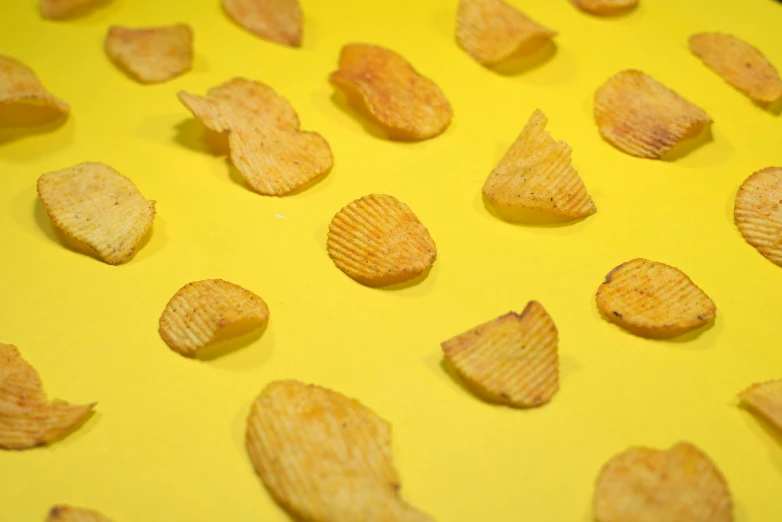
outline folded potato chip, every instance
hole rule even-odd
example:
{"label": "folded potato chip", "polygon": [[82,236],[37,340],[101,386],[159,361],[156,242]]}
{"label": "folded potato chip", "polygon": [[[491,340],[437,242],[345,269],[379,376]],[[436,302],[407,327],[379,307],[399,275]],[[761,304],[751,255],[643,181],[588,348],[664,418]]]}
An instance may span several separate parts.
{"label": "folded potato chip", "polygon": [[32,70],[20,62],[10,57],[0,56],[0,106],[24,106],[43,107],[51,109],[55,115],[65,114],[69,112],[69,106],[63,101],[55,97],[46,90]]}
{"label": "folded potato chip", "polygon": [[339,69],[331,74],[330,79],[338,87],[344,91],[352,102],[364,106],[372,117],[383,127],[389,138],[403,140],[423,140],[439,135],[447,128],[452,117],[452,108],[440,88],[431,80],[421,75],[400,55],[383,47],[365,44],[349,44],[342,48],[339,63]]}
{"label": "folded potato chip", "polygon": [[782,167],[768,167],[752,174],[743,182],[736,195],[734,203],[734,219],[743,237],[764,256],[776,264],[782,267],[782,207]]}
{"label": "folded potato chip", "polygon": [[42,17],[48,19],[63,19],[79,13],[91,7],[104,2],[106,0],[40,0],[40,12]]}
{"label": "folded potato chip", "polygon": [[118,26],[110,27],[105,43],[107,54],[124,70],[141,83],[159,83],[178,76],[191,69],[193,57],[193,32],[189,25],[180,24],[163,27],[134,29]]}
{"label": "folded potato chip", "polygon": [[764,417],[782,433],[782,379],[777,380],[754,384],[739,394],[739,398],[750,408]]}
{"label": "folded potato chip", "polygon": [[298,0],[221,0],[223,7],[229,16],[240,26],[267,40],[293,47],[299,47],[301,43],[303,26],[303,17],[301,7]]}
{"label": "folded potato chip", "polygon": [[295,517],[314,522],[364,522],[368,521],[431,522],[431,518],[406,504],[399,497],[400,481],[392,462],[391,447],[391,427],[388,423],[358,401],[322,387],[290,380],[273,382],[267,385],[252,405],[247,421],[246,444],[253,466],[272,497]]}
{"label": "folded potato chip", "polygon": [[52,508],[46,522],[112,522],[111,520],[100,513],[91,509],[80,508],[64,505],[59,505]]}
{"label": "folded potato chip", "polygon": [[639,0],[572,0],[573,3],[583,11],[596,15],[610,15],[619,13],[633,8],[637,5]]}

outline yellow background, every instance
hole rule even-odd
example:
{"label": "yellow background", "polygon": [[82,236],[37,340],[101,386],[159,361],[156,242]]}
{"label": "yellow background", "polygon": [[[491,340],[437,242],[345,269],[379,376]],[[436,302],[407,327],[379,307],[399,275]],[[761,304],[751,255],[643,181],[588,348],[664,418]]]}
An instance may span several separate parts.
{"label": "yellow background", "polygon": [[[32,66],[48,89],[71,105],[71,115],[61,127],[0,133],[0,341],[15,344],[40,373],[50,396],[77,402],[99,401],[95,414],[78,432],[49,447],[20,452],[0,451],[0,521],[41,521],[52,504],[66,503],[98,509],[117,521],[288,521],[256,478],[244,448],[244,425],[250,402],[268,381],[287,377],[320,384],[357,398],[393,424],[395,458],[406,500],[441,521],[590,521],[593,483],[603,462],[630,445],[666,447],[679,440],[692,441],[712,457],[729,481],[737,521],[772,522],[782,518],[782,437],[737,405],[735,394],[753,382],[782,377],[782,271],[744,242],[732,221],[733,198],[740,183],[756,169],[782,164],[781,116],[762,110],[721,80],[687,50],[688,35],[717,29],[744,37],[782,68],[782,5],[772,1],[646,0],[630,15],[605,20],[582,13],[565,0],[511,2],[535,20],[559,31],[554,56],[514,74],[488,71],[459,49],[454,38],[455,1],[304,1],[304,46],[298,51],[266,42],[233,24],[215,1],[115,0],[84,17],[66,22],[41,21],[34,0],[2,2],[0,51]],[[262,197],[248,190],[223,156],[215,156],[203,142],[201,128],[174,96],[181,89],[198,94],[237,75],[268,83],[293,103],[306,130],[317,130],[330,142],[336,160],[332,173],[307,191],[285,198]],[[489,405],[473,397],[443,369],[439,342],[510,310],[520,311],[530,298],[542,302],[560,330],[560,390],[548,406],[527,411]],[[113,267],[63,247],[36,198],[37,176],[88,160],[105,162],[133,180],[144,196],[158,202],[152,234],[129,264]],[[443,135],[421,143],[394,143],[374,136],[327,83],[342,44],[361,41],[390,46],[440,85],[455,109],[453,123]],[[526,226],[502,222],[486,211],[479,192],[486,177],[537,107],[549,117],[549,132],[572,145],[574,162],[598,208],[597,214],[567,227]],[[434,268],[420,284],[399,289],[371,289],[353,282],[333,265],[325,250],[326,229],[333,214],[350,201],[372,192],[392,194],[409,205],[431,232],[439,251]],[[624,67],[642,69],[706,110],[714,118],[713,139],[674,161],[650,161],[627,156],[600,139],[591,115],[593,90]],[[600,319],[593,295],[609,269],[636,256],[679,266],[717,302],[718,314],[712,328],[671,342],[640,339]],[[267,332],[212,360],[188,360],[168,349],[157,333],[157,319],[171,295],[186,282],[206,278],[226,278],[263,296],[272,311]],[[194,70],[167,83],[145,87],[131,80],[104,56],[103,40],[109,25],[149,26],[188,22],[196,32]]]}

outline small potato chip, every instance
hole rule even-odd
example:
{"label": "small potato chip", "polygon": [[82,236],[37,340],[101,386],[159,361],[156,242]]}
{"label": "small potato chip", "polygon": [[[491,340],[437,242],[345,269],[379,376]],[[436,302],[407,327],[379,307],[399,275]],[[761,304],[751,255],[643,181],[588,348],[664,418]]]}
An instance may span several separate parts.
{"label": "small potato chip", "polygon": [[0,344],[0,449],[21,450],[52,443],[64,437],[88,417],[95,404],[73,405],[60,400],[48,401],[38,374],[32,366],[23,359],[18,349],[14,345]]}
{"label": "small potato chip", "polygon": [[572,0],[573,3],[583,11],[596,15],[611,15],[632,9],[637,5],[639,0]]}
{"label": "small potato chip", "polygon": [[782,167],[768,167],[752,174],[743,182],[736,195],[734,203],[734,219],[743,237],[763,255],[776,264],[782,267]]}
{"label": "small potato chip", "polygon": [[322,387],[290,380],[273,382],[267,385],[252,405],[247,423],[246,440],[247,449],[254,468],[271,495],[279,504],[299,519],[317,522],[364,522],[368,521],[431,522],[431,518],[408,505],[399,497],[400,481],[392,462],[391,445],[391,427],[388,423],[358,401]]}
{"label": "small potato chip", "polygon": [[84,11],[96,5],[103,3],[106,0],[40,0],[40,12],[42,17],[48,19],[63,19]]}
{"label": "small potato chip", "polygon": [[229,16],[240,26],[267,40],[293,47],[300,47],[302,38],[303,22],[302,10],[298,0],[221,0],[223,7]]}
{"label": "small potato chip", "polygon": [[773,425],[782,432],[782,379],[778,380],[754,384],[739,394],[739,398],[749,407],[767,419]]}
{"label": "small potato chip", "polygon": [[351,101],[359,105],[363,104],[371,116],[381,123],[390,139],[407,140],[423,140],[439,135],[447,128],[452,117],[452,109],[444,94],[434,82],[418,73],[404,58],[394,52],[379,46],[363,44],[349,44],[342,48],[339,63],[339,69],[331,74],[330,79],[335,85],[343,90]]}
{"label": "small potato chip", "polygon": [[69,106],[63,101],[55,97],[44,88],[33,71],[22,63],[10,57],[0,56],[0,107],[7,106],[21,106],[44,107],[52,110],[54,115],[61,115],[69,112]]}
{"label": "small potato chip", "polygon": [[159,333],[169,347],[185,356],[192,357],[196,355],[199,349],[219,341],[244,335],[267,324],[269,317],[268,307],[261,297],[235,284],[219,279],[211,279],[189,283],[181,288],[169,301],[160,318],[159,325]]}
{"label": "small potato chip", "polygon": [[712,119],[701,109],[643,72],[635,70],[625,70],[612,77],[595,92],[594,115],[599,131],[603,138],[620,150],[634,156],[655,159],[661,158],[679,142],[696,136],[707,126],[712,123]]}
{"label": "small potato chip", "polygon": [[607,274],[605,281],[599,288],[596,295],[597,306],[607,319],[639,336],[657,338],[668,338],[677,336],[706,325],[716,314],[716,307],[713,301],[679,269],[662,263],[637,258],[620,265]]}
{"label": "small potato chip", "polygon": [[530,301],[520,315],[513,312],[506,314],[442,343],[442,348],[447,359],[452,363],[458,374],[479,396],[489,401],[517,407],[535,407],[549,402],[558,389],[558,332],[550,316],[538,302]]}
{"label": "small potato chip", "polygon": [[340,210],[333,218],[329,226],[327,242],[327,249],[336,266],[353,279],[367,286],[384,286],[409,280],[422,274],[431,267],[436,257],[436,246],[428,231],[407,205],[388,195],[370,194],[352,202]]}
{"label": "small potato chip", "polygon": [[110,27],[105,43],[107,54],[123,69],[140,82],[145,83],[159,83],[178,76],[191,69],[193,57],[193,32],[189,25],[180,24],[166,27],[133,29],[119,26]]}
{"label": "small potato chip", "polygon": [[79,508],[65,505],[59,505],[52,508],[46,522],[112,522],[112,520],[93,510],[83,508]]}

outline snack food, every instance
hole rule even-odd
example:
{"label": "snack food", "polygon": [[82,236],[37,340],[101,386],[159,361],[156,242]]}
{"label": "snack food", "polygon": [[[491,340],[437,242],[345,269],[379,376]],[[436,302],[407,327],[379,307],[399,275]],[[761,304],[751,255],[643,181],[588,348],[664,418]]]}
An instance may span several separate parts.
{"label": "snack food", "polygon": [[221,0],[223,7],[228,15],[240,26],[254,33],[262,38],[288,46],[297,47],[301,45],[303,22],[302,10],[298,0]]}
{"label": "snack food", "polygon": [[774,426],[782,432],[782,379],[754,384],[739,394],[739,398],[750,408],[764,417]]}
{"label": "snack food", "polygon": [[80,508],[64,505],[59,505],[52,508],[46,522],[112,522],[111,520],[100,513],[91,509]]}
{"label": "snack food", "polygon": [[777,265],[782,266],[782,208],[782,167],[769,167],[755,172],[743,182],[736,195],[734,203],[734,218],[738,228],[745,240],[754,247],[764,256]]}
{"label": "snack food", "polygon": [[583,11],[596,15],[612,15],[629,10],[637,5],[639,0],[572,0],[573,3]]}
{"label": "snack food", "polygon": [[67,103],[55,97],[46,90],[32,70],[17,60],[6,56],[0,56],[0,108],[4,106],[19,106],[44,107],[52,110],[52,116],[58,116],[68,113],[70,109]]}
{"label": "snack food", "polygon": [[106,52],[119,66],[141,83],[154,83],[163,82],[182,74],[191,69],[193,57],[193,32],[189,25],[180,24],[172,26],[134,29],[120,26],[110,26],[105,43]]}
{"label": "snack food", "polygon": [[105,0],[40,0],[40,12],[42,17],[48,19],[63,19],[84,11],[103,2]]}

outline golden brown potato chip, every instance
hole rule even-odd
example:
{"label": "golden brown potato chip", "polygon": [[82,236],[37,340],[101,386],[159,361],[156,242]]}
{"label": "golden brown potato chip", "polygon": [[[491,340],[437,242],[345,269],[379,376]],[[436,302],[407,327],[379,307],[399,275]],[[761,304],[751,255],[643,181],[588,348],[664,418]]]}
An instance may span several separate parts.
{"label": "golden brown potato chip", "polygon": [[393,466],[391,451],[391,426],[358,401],[321,387],[289,380],[273,382],[267,385],[252,405],[247,423],[246,442],[248,453],[255,469],[269,492],[278,503],[298,518],[315,522],[364,522],[368,521],[431,522],[431,518],[406,504],[399,497],[400,480]]}
{"label": "golden brown potato chip", "polygon": [[182,74],[191,69],[193,57],[193,31],[188,25],[181,24],[167,27],[133,29],[119,26],[110,27],[105,43],[106,52],[119,66],[140,82],[145,83],[154,83],[163,82]]}
{"label": "golden brown potato chip", "polygon": [[697,135],[713,121],[704,111],[651,77],[638,70],[625,70],[615,75],[595,92],[594,115],[600,133],[603,138],[620,150],[634,156],[656,159],[661,158],[679,142]]}
{"label": "golden brown potato chip", "polygon": [[583,11],[596,15],[610,15],[625,11],[635,7],[638,3],[639,0],[572,0],[573,3]]}
{"label": "golden brown potato chip", "polygon": [[0,56],[0,106],[24,106],[43,107],[52,109],[55,115],[66,114],[70,109],[66,103],[50,94],[42,85],[33,71],[22,63],[10,57]]}
{"label": "golden brown potato chip", "polygon": [[63,19],[82,12],[89,8],[104,2],[106,0],[40,0],[40,12],[42,17],[48,19]]}
{"label": "golden brown potato chip", "polygon": [[549,402],[558,389],[558,333],[552,319],[538,302],[530,300],[521,315],[511,312],[474,328],[443,343],[442,348],[448,360],[452,363],[458,374],[479,396],[490,401],[517,407],[530,407],[539,406]]}
{"label": "golden brown potato chip", "polygon": [[595,521],[603,522],[733,522],[733,506],[730,492],[724,477],[714,463],[696,447],[688,443],[680,442],[665,451],[642,447],[632,447],[610,459],[601,470],[597,480],[594,501]]}
{"label": "golden brown potato chip", "polygon": [[730,34],[710,33],[701,33],[690,36],[689,43],[690,50],[728,83],[755,101],[770,104],[782,99],[782,80],[774,67],[758,49]]}
{"label": "golden brown potato chip", "polygon": [[301,7],[298,0],[221,0],[223,7],[230,17],[240,26],[254,33],[262,38],[292,47],[299,47],[301,44],[303,24],[303,17]]}
{"label": "golden brown potato chip", "polygon": [[705,325],[716,316],[716,307],[713,301],[681,271],[674,267],[661,263],[638,258],[619,265],[607,274],[605,281],[599,288],[596,295],[597,306],[607,319],[637,335],[656,338],[667,338],[677,336]]}
{"label": "golden brown potato chip", "polygon": [[782,431],[782,379],[778,380],[754,384],[739,394],[739,398],[749,407],[764,417],[779,430]]}
{"label": "golden brown potato chip", "polygon": [[100,513],[91,509],[80,508],[64,505],[59,505],[52,508],[46,522],[112,522],[111,520]]}
{"label": "golden brown potato chip", "polygon": [[428,231],[407,205],[388,195],[371,194],[354,201],[347,205],[334,216],[329,226],[327,242],[327,249],[336,266],[356,281],[369,286],[384,286],[409,280],[422,274],[431,267],[436,257],[436,246]]}
{"label": "golden brown potato chip", "polygon": [[743,237],[763,255],[776,264],[782,267],[782,199],[782,168],[776,167],[768,167],[752,174],[743,182],[736,195],[734,205],[734,219]]}
{"label": "golden brown potato chip", "polygon": [[404,140],[421,140],[437,136],[447,128],[452,117],[452,109],[444,94],[434,82],[420,74],[401,56],[383,47],[364,44],[349,44],[342,48],[339,63],[339,69],[331,74],[330,78],[335,85],[343,90],[354,103],[364,105],[371,116],[381,124],[390,138]]}
{"label": "golden brown potato chip", "polygon": [[49,401],[43,389],[43,385],[38,374],[32,366],[24,360],[16,347],[12,345],[0,344],[0,448],[15,450],[27,449],[54,442],[64,437],[87,418],[95,404],[75,405],[59,400]]}

